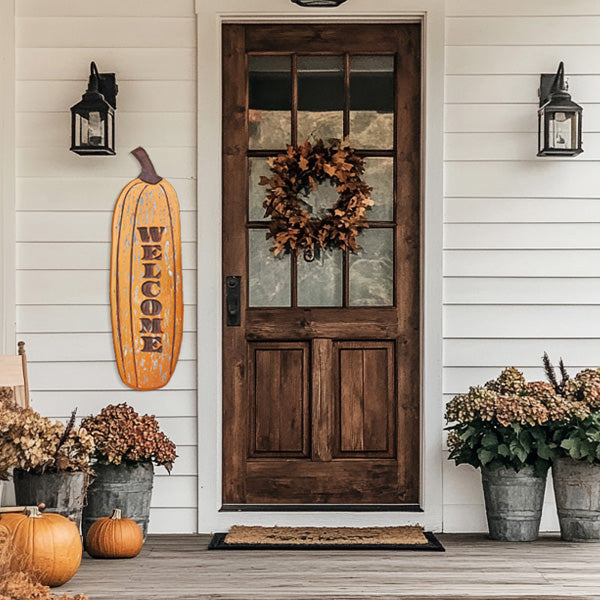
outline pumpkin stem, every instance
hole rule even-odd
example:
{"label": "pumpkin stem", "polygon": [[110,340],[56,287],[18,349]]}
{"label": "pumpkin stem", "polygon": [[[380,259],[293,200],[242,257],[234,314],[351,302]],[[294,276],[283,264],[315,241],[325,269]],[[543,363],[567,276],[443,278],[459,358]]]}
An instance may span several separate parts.
{"label": "pumpkin stem", "polygon": [[147,153],[144,148],[139,147],[130,152],[137,159],[141,166],[142,170],[138,177],[143,181],[150,184],[156,184],[163,179],[157,173]]}
{"label": "pumpkin stem", "polygon": [[113,512],[110,518],[114,520],[120,520],[122,517],[122,513],[121,509],[113,509]]}
{"label": "pumpkin stem", "polygon": [[33,518],[40,518],[43,516],[42,515],[38,507],[39,506],[29,506],[25,508],[25,513],[28,517]]}

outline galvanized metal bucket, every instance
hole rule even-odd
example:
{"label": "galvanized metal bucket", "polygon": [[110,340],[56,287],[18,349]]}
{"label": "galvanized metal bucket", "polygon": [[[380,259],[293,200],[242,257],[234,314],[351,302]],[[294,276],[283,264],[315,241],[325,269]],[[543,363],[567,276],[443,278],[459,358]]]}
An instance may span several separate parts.
{"label": "galvanized metal bucket", "polygon": [[84,508],[82,527],[84,540],[91,525],[98,519],[110,516],[115,508],[121,509],[122,516],[136,521],[141,528],[145,539],[147,534],[153,481],[153,463],[145,462],[135,466],[94,464],[95,478],[89,487],[87,497],[87,504]]}
{"label": "galvanized metal bucket", "polygon": [[46,506],[45,512],[52,512],[60,514],[74,521],[79,529],[81,527],[86,481],[86,475],[82,472],[69,472],[65,471],[53,473],[36,473],[15,469],[13,479],[14,483],[16,504],[26,506],[34,506],[44,502]]}
{"label": "galvanized metal bucket", "polygon": [[540,477],[534,475],[533,467],[526,467],[518,472],[507,468],[491,469],[482,468],[482,480],[488,525],[490,538],[494,540],[517,542],[534,541],[538,536],[546,483],[546,476]]}
{"label": "galvanized metal bucket", "polygon": [[600,465],[577,461],[570,458],[560,458],[553,461],[553,482],[562,540],[573,542],[594,542],[600,540]]}

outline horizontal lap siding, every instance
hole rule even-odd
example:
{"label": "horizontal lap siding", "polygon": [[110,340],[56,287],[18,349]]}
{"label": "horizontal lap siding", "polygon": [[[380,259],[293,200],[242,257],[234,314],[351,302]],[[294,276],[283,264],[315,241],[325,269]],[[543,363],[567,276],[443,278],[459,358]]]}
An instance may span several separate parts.
{"label": "horizontal lap siding", "polygon": [[[600,156],[600,4],[594,0],[559,2],[544,0],[448,0],[446,7],[445,181],[444,222],[444,401],[497,375],[503,367],[513,365],[523,370],[528,378],[543,379],[541,356],[546,350],[555,362],[562,356],[571,371],[600,365],[600,190],[598,179]],[[554,73],[562,59],[574,100],[583,105],[583,154],[575,159],[537,159],[537,91],[540,73]],[[449,461],[444,466],[444,527],[446,531],[486,530],[479,474],[469,466],[456,467]],[[557,524],[549,488],[542,529],[556,529]]]}
{"label": "horizontal lap siding", "polygon": [[[150,528],[153,532],[195,532],[197,527],[196,243],[196,38],[193,0],[105,0],[101,3],[65,0],[20,0],[17,4],[16,164],[17,172],[17,335],[27,343],[32,403],[41,413],[64,420],[76,406],[80,416],[96,413],[109,403],[127,402],[139,412],[157,415],[162,428],[178,446],[178,458],[170,477],[164,468],[156,468]],[[120,381],[114,360],[108,292],[112,209],[122,187],[139,173],[139,165],[128,152],[140,144],[146,148],[157,169],[177,190],[181,208],[185,316],[183,341],[178,366],[166,389],[141,393],[129,389]],[[84,93],[92,59],[101,72],[115,72],[119,88],[116,117],[117,157],[79,157],[69,151],[70,108]]]}

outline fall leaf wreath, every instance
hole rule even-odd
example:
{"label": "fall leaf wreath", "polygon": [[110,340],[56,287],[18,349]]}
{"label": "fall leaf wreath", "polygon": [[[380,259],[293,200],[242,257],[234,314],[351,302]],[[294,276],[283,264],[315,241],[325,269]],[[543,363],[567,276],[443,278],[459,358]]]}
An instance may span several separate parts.
{"label": "fall leaf wreath", "polygon": [[[259,184],[267,187],[266,199],[263,204],[265,216],[271,218],[267,239],[273,239],[272,253],[276,256],[294,251],[302,252],[305,260],[311,261],[320,254],[321,250],[337,248],[354,252],[358,251],[357,236],[364,228],[368,227],[366,211],[372,206],[371,189],[361,178],[364,171],[364,161],[345,141],[333,140],[328,146],[318,139],[312,146],[308,140],[297,146],[289,145],[286,153],[268,159],[273,176],[269,177],[262,176]],[[311,207],[302,199],[308,197],[319,185],[328,180],[336,187],[338,199],[322,218],[311,217]]]}

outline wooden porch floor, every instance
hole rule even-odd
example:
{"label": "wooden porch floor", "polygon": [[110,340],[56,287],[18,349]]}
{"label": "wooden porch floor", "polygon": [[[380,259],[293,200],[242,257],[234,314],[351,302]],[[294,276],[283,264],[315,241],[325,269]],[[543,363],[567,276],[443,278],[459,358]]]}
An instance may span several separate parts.
{"label": "wooden porch floor", "polygon": [[446,549],[446,553],[369,551],[236,552],[228,551],[206,551],[209,536],[156,535],[149,537],[142,552],[137,558],[128,560],[93,560],[86,555],[75,578],[54,592],[86,593],[92,600],[164,600],[221,599],[242,600],[391,599],[398,598],[420,600],[435,598],[520,599],[554,599],[566,598],[584,600],[600,597],[600,543],[574,544],[561,542],[557,536],[545,536],[533,543],[502,543],[489,541],[482,535],[438,535]]}

